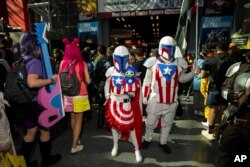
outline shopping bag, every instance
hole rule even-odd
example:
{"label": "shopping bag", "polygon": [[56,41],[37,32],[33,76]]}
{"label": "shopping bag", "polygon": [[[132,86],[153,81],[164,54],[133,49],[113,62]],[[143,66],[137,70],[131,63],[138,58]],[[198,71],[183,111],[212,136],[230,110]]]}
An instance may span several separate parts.
{"label": "shopping bag", "polygon": [[0,152],[0,167],[11,167],[11,163],[8,159],[6,155],[6,153]]}
{"label": "shopping bag", "polygon": [[20,155],[13,155],[8,152],[6,153],[0,153],[0,167],[27,167],[26,164],[24,157]]}
{"label": "shopping bag", "polygon": [[27,167],[26,164],[24,157],[25,156],[19,155],[13,155],[8,152],[7,151],[7,156],[13,167]]}

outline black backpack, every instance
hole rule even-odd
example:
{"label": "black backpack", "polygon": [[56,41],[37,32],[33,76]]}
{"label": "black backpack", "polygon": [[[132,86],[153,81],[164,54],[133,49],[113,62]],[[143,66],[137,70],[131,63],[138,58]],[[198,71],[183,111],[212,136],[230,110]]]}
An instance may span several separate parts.
{"label": "black backpack", "polygon": [[71,65],[68,66],[70,67],[64,70],[65,71],[60,72],[60,76],[61,90],[63,95],[70,96],[75,96],[79,95],[80,91],[80,82],[78,78],[77,77],[76,71],[74,69],[74,71],[70,76],[69,74],[69,70],[71,66]]}
{"label": "black backpack", "polygon": [[4,89],[4,95],[6,100],[8,100],[11,105],[18,105],[32,100],[32,99],[37,93],[37,89],[31,89],[27,84],[27,73],[25,68],[25,64],[29,62],[32,58],[26,59],[28,60],[21,59],[16,62],[15,63],[13,68],[7,73],[5,86]]}

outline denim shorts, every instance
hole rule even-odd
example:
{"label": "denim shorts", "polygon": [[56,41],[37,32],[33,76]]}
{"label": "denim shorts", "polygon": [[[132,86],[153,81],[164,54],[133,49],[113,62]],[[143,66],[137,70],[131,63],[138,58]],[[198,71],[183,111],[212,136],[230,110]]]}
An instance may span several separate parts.
{"label": "denim shorts", "polygon": [[224,99],[223,98],[219,92],[217,91],[210,91],[209,90],[207,99],[206,104],[209,106],[213,106],[213,105],[217,106],[218,105],[223,105],[221,104],[226,105],[227,103],[228,102]]}

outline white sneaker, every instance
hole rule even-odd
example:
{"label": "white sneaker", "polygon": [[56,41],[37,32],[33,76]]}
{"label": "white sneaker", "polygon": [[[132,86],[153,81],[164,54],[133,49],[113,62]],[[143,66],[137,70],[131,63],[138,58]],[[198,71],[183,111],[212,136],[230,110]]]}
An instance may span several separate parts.
{"label": "white sneaker", "polygon": [[136,162],[139,162],[137,163],[142,162],[142,158],[141,154],[139,150],[136,150],[135,153]]}
{"label": "white sneaker", "polygon": [[83,150],[84,146],[82,145],[77,145],[77,147],[75,148],[71,148],[71,153],[73,153],[73,154],[78,152],[82,150]]}
{"label": "white sneaker", "polygon": [[215,140],[215,138],[212,132],[212,134],[211,134],[207,131],[209,130],[202,130],[201,133],[203,136],[209,140]]}
{"label": "white sneaker", "polygon": [[203,121],[201,122],[202,124],[203,125],[207,127],[209,126],[208,121],[204,122]]}
{"label": "white sneaker", "polygon": [[116,155],[117,157],[118,147],[119,146],[113,146],[113,148],[111,152],[111,156],[115,157]]}

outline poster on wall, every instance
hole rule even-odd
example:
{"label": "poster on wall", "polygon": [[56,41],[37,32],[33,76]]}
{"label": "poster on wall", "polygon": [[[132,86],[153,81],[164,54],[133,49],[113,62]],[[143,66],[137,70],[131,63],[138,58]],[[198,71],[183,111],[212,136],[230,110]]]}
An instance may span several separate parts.
{"label": "poster on wall", "polygon": [[218,14],[223,15],[233,15],[234,11],[234,0],[205,0],[204,3],[205,15],[214,15]]}
{"label": "poster on wall", "polygon": [[202,17],[201,30],[200,37],[200,41],[201,49],[207,49],[212,50],[216,48],[217,43],[223,40],[230,40],[232,26],[233,20],[233,16],[212,16],[210,17]]}
{"label": "poster on wall", "polygon": [[236,44],[238,47],[238,48],[243,49],[250,49],[250,34],[239,34],[235,33],[237,34],[233,34],[231,37],[232,42]]}
{"label": "poster on wall", "polygon": [[98,42],[98,22],[96,21],[92,21],[90,22],[84,22],[78,23],[78,37],[80,40],[80,41],[88,43],[97,44]]}

